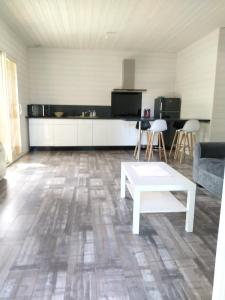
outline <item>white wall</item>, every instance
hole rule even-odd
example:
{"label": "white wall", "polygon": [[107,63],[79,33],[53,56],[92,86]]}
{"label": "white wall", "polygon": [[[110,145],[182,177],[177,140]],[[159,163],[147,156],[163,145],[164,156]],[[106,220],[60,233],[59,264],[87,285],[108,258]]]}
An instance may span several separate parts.
{"label": "white wall", "polygon": [[182,105],[181,116],[185,118],[207,118],[211,119],[212,110],[214,98],[215,76],[216,72],[217,54],[218,46],[219,30],[216,30],[178,53],[177,60],[176,75],[175,90],[178,96],[182,97]]}
{"label": "white wall", "polygon": [[0,20],[0,51],[3,51],[11,58],[17,63],[18,81],[18,85],[19,101],[22,106],[23,110],[21,117],[21,124],[22,146],[22,152],[24,153],[28,150],[27,141],[27,126],[25,117],[26,115],[26,110],[27,110],[26,106],[29,100],[28,97],[28,82],[27,49],[23,43],[9,28],[4,22]]}
{"label": "white wall", "polygon": [[135,58],[136,62],[136,78],[135,82],[136,88],[145,88],[149,90],[143,94],[143,107],[149,107],[153,108],[153,102],[154,98],[160,95],[173,96],[175,78],[176,54],[152,54],[117,51],[84,50],[62,49],[47,49],[29,48],[29,71],[30,103],[55,104],[104,105],[110,105],[111,101],[111,92],[113,88],[121,88],[122,80],[122,60],[125,58]]}
{"label": "white wall", "polygon": [[152,112],[154,112],[154,99],[159,96],[171,97],[175,96],[174,90],[175,88],[176,64],[177,55],[172,53],[151,53],[149,54],[140,54],[135,56],[136,66],[136,77],[135,82],[136,88],[146,88],[147,92],[143,93],[143,108],[150,107]]}
{"label": "white wall", "polygon": [[218,56],[217,60],[216,79],[215,83],[214,100],[212,112],[211,130],[210,135],[210,139],[213,141],[220,141],[225,142],[225,28],[221,28],[219,38]]}

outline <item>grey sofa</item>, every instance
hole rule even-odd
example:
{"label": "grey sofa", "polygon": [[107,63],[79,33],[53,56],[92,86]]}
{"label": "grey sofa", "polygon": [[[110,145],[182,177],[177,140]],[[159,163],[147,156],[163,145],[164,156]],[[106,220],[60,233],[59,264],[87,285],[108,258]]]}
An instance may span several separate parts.
{"label": "grey sofa", "polygon": [[225,143],[207,142],[209,143],[197,143],[195,146],[193,164],[193,178],[196,183],[202,186],[217,197],[221,198],[222,193],[224,173],[225,163]]}

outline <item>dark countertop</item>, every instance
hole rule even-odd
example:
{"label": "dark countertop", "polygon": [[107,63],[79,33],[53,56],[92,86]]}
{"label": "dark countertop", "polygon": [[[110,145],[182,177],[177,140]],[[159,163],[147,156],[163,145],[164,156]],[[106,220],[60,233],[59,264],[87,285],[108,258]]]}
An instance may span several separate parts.
{"label": "dark countertop", "polygon": [[[144,120],[148,121],[152,121],[156,120],[156,118],[152,118],[136,117],[123,117],[103,116],[91,117],[73,116],[69,116],[57,117],[53,116],[39,117],[31,117],[27,116],[26,118],[31,119],[69,119],[74,119],[89,120],[87,119],[96,120],[115,120],[134,121],[140,121]],[[165,118],[163,119],[169,122],[170,121],[186,121],[191,119],[189,118]],[[210,119],[195,118],[193,118],[198,120],[201,122],[210,122]]]}
{"label": "dark countertop", "polygon": [[27,116],[26,118],[33,119],[31,118],[36,119],[86,119],[84,120],[93,119],[107,119],[111,120],[109,119],[118,120],[124,120],[125,118],[120,117],[104,116],[89,117],[79,116],[65,116],[59,117],[51,116],[41,117],[43,116],[39,117],[31,117]]}

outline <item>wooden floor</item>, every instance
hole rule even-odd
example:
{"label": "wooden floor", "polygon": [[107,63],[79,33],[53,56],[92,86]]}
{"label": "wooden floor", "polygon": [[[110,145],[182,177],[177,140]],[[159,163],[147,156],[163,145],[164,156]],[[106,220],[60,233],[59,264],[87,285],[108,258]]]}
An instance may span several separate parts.
{"label": "wooden floor", "polygon": [[[220,201],[198,188],[195,219],[194,233],[185,233],[185,215],[181,213],[175,214],[147,214],[141,218],[139,236],[132,235],[132,201],[128,193],[126,199],[120,199],[120,162],[133,160],[132,151],[108,151],[68,152],[35,152],[25,156],[7,170],[7,179],[0,182],[0,299],[114,299],[130,299],[134,300],[155,299],[199,299],[206,300],[211,298],[216,243],[220,205]],[[174,166],[191,179],[191,164],[186,163]],[[181,201],[185,201],[185,193],[175,193]]]}

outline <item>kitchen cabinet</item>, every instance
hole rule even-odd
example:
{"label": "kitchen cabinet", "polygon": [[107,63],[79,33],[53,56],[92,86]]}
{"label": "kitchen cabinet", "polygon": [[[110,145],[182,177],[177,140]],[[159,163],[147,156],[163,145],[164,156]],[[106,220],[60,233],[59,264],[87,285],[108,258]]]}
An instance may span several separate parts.
{"label": "kitchen cabinet", "polygon": [[129,123],[129,144],[132,145],[136,145],[138,136],[138,130],[136,128],[136,123],[138,122],[134,121],[131,121],[126,123]]}
{"label": "kitchen cabinet", "polygon": [[93,144],[93,121],[91,120],[78,120],[78,134],[77,132],[78,138],[78,145],[81,146],[92,146]]}
{"label": "kitchen cabinet", "polygon": [[77,146],[78,144],[78,135],[77,131],[78,127],[78,121],[76,120],[51,120],[53,129],[53,145],[56,146]]}
{"label": "kitchen cabinet", "polygon": [[111,120],[93,120],[93,145],[96,146],[125,146],[132,145],[132,144],[129,133],[129,122],[121,120],[113,120],[109,119]]}
{"label": "kitchen cabinet", "polygon": [[30,146],[77,146],[77,120],[63,120],[41,119],[29,119],[29,130]]}
{"label": "kitchen cabinet", "polygon": [[109,139],[109,145],[112,146],[123,146],[128,145],[130,144],[129,127],[129,122],[121,120],[109,120],[108,125],[108,129],[107,127]]}
{"label": "kitchen cabinet", "polygon": [[[30,147],[36,147],[73,146],[136,146],[138,131],[136,128],[136,121],[128,121],[117,119],[91,119],[55,118],[29,118],[29,129]],[[147,141],[146,136],[146,130],[142,137],[142,145],[146,145]],[[206,135],[206,129],[203,131],[204,128],[200,130],[200,137],[204,139],[201,134],[202,132]],[[158,145],[157,137],[155,135],[153,144]]]}
{"label": "kitchen cabinet", "polygon": [[93,145],[96,146],[107,146],[109,145],[109,141],[111,137],[109,137],[109,132],[108,127],[109,129],[109,124],[110,120],[93,120]]}
{"label": "kitchen cabinet", "polygon": [[53,137],[53,127],[51,122],[50,121],[52,120],[36,119],[30,119],[29,122],[29,132],[30,146],[54,146]]}
{"label": "kitchen cabinet", "polygon": [[29,126],[30,146],[106,146],[131,146],[136,144],[137,136],[137,131],[135,128],[136,122],[125,121],[123,120],[101,119],[96,120],[86,119],[79,120],[69,119],[35,119],[29,118]]}

